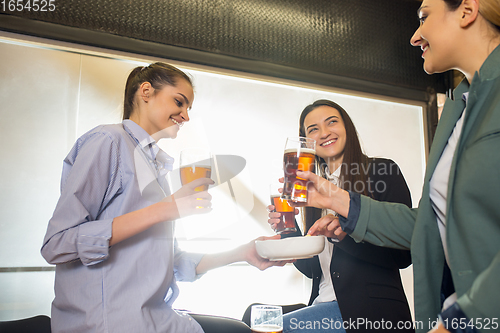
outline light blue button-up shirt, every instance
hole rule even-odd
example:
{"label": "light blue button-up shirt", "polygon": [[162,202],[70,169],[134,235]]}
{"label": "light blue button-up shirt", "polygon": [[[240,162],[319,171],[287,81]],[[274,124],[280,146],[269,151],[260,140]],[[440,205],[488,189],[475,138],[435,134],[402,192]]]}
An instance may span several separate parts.
{"label": "light blue button-up shirt", "polygon": [[171,169],[173,159],[159,149],[152,138],[139,126],[129,119],[120,124],[99,126],[80,137],[64,161],[61,185],[61,196],[49,224],[41,252],[49,264],[56,264],[55,297],[52,306],[52,332],[170,332],[175,333],[204,331],[189,315],[177,313],[171,306],[179,292],[175,281],[192,281],[198,278],[195,269],[201,258],[202,254],[188,254],[179,250],[174,237],[174,222],[160,223],[109,248],[113,218],[148,206],[170,194],[164,175]]}

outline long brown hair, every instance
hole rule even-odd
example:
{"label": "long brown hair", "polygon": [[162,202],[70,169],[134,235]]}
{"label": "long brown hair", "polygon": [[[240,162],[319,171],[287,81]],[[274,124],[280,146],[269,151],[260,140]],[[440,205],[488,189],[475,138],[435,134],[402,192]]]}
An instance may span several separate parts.
{"label": "long brown hair", "polygon": [[129,119],[133,111],[135,103],[135,95],[140,86],[144,82],[149,82],[156,92],[166,85],[176,86],[178,78],[185,79],[192,87],[192,81],[188,75],[176,67],[161,62],[157,62],[144,67],[139,66],[133,69],[129,75],[126,82],[124,98],[124,108],[123,119]]}
{"label": "long brown hair", "polygon": [[[305,137],[306,133],[304,122],[307,115],[320,106],[327,106],[335,109],[339,112],[344,124],[346,132],[346,141],[341,168],[340,177],[340,187],[347,190],[370,196],[368,177],[367,173],[369,166],[369,157],[363,153],[355,126],[347,112],[338,104],[330,100],[322,99],[315,102],[305,107],[300,116],[299,125],[299,135]],[[303,212],[304,220],[307,231],[312,225],[321,215],[321,210],[310,207],[306,207]],[[316,156],[317,169],[325,179],[325,171],[327,164],[323,158]],[[328,170],[332,172],[336,170]]]}

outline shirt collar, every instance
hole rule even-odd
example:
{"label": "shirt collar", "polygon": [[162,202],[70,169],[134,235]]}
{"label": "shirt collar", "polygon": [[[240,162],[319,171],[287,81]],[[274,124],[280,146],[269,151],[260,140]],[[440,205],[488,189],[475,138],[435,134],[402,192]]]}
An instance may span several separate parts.
{"label": "shirt collar", "polygon": [[475,73],[470,85],[465,77],[458,86],[454,90],[453,97],[458,96],[462,96],[464,92],[468,92],[471,85],[476,85],[482,82],[496,79],[500,74],[500,46],[499,44],[486,59],[479,70],[480,71]]}
{"label": "shirt collar", "polygon": [[331,174],[328,172],[330,172],[327,166],[325,169],[325,174],[328,180],[337,179],[340,177],[341,168],[342,164]]}
{"label": "shirt collar", "polygon": [[500,45],[494,49],[486,59],[482,65],[479,71],[479,78],[481,81],[494,79],[500,76],[500,65],[499,67],[500,59]]}
{"label": "shirt collar", "polygon": [[[123,119],[123,125],[124,125],[129,129],[130,133],[134,138],[141,148],[145,148],[149,145],[156,142],[144,129],[133,121],[129,119],[125,119],[124,121]],[[155,152],[155,156],[156,154],[158,152]]]}
{"label": "shirt collar", "polygon": [[173,170],[174,158],[167,154],[167,153],[160,149],[156,142],[143,128],[133,121],[129,119],[125,119],[122,123],[127,128],[129,133],[133,137],[140,148],[154,161],[159,164],[159,166],[169,171]]}

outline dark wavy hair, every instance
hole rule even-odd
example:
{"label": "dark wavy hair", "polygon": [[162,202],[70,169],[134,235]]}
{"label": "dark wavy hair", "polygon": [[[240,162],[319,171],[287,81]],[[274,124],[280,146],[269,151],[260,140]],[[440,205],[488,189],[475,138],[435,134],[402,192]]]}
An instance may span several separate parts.
{"label": "dark wavy hair", "polygon": [[[305,121],[306,116],[320,106],[327,106],[337,110],[343,120],[346,132],[346,141],[341,168],[340,177],[340,185],[343,189],[348,190],[369,196],[371,196],[369,189],[369,176],[363,171],[368,170],[368,166],[370,159],[363,153],[355,126],[347,112],[338,104],[330,100],[322,99],[315,102],[305,107],[300,116],[299,123],[299,135],[304,137],[306,136]],[[307,206],[303,211],[305,226],[307,231],[315,221],[321,217],[321,210]],[[325,170],[327,166],[327,162],[322,158],[316,155],[316,162],[321,175],[325,178]],[[357,185],[363,185],[361,190]],[[328,170],[332,172],[336,170]]]}
{"label": "dark wavy hair", "polygon": [[129,75],[126,82],[124,98],[124,106],[123,119],[129,119],[134,109],[135,95],[141,84],[145,82],[149,82],[156,92],[166,85],[176,86],[179,78],[184,79],[192,86],[192,80],[188,75],[176,67],[161,62],[157,62],[144,67],[139,66],[133,69]]}

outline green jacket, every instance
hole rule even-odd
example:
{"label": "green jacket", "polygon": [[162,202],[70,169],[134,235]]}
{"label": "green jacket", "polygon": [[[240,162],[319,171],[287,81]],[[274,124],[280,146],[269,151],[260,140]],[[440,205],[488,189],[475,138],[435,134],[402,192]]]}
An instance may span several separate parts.
{"label": "green jacket", "polygon": [[414,276],[415,318],[419,332],[429,331],[429,323],[435,320],[441,311],[440,292],[445,257],[436,219],[429,197],[429,182],[449,137],[465,106],[462,96],[463,92],[470,91],[462,132],[452,164],[447,199],[447,223],[446,236],[452,276],[460,307],[467,317],[484,328],[490,322],[489,329],[480,330],[486,332],[500,332],[500,238],[500,45],[491,53],[470,85],[465,79],[454,91],[454,99],[446,102],[430,151],[419,208],[410,209],[403,205],[378,202],[362,196],[360,215],[355,229],[351,236],[357,241],[365,241],[378,245],[411,250]]}

